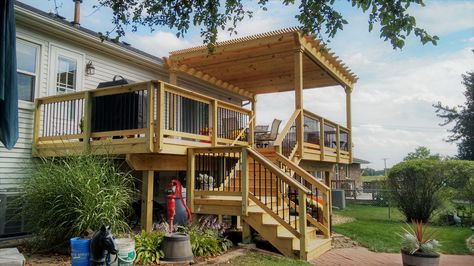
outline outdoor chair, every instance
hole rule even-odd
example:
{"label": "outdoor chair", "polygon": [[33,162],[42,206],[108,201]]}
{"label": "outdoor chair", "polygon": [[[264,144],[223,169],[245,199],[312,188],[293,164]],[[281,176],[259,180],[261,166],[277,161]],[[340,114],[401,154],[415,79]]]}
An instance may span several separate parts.
{"label": "outdoor chair", "polygon": [[277,137],[279,128],[282,121],[283,120],[274,119],[271,126],[271,130],[270,131],[262,132],[258,132],[255,134],[256,144],[257,142],[257,147],[264,147],[268,146],[271,141],[275,141]]}

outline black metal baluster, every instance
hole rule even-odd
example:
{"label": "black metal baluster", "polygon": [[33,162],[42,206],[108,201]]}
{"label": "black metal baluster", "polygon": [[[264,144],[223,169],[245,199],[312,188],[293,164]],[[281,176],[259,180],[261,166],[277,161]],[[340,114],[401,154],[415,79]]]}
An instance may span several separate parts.
{"label": "black metal baluster", "polygon": [[273,174],[274,173],[270,172],[270,203],[272,211],[273,209],[273,190],[272,186],[273,180]]}
{"label": "black metal baluster", "polygon": [[264,177],[265,179],[264,181],[264,185],[265,189],[264,187],[265,201],[265,205],[267,205],[267,168],[264,168]]}

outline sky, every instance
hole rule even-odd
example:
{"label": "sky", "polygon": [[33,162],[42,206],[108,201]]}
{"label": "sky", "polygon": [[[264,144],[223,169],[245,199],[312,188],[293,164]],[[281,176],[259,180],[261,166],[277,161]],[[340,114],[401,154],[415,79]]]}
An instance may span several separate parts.
{"label": "sky", "polygon": [[[456,144],[443,141],[449,136],[448,127],[438,126],[443,121],[436,116],[433,105],[439,101],[450,106],[462,105],[465,101],[461,75],[469,71],[474,71],[474,19],[474,1],[439,1],[427,0],[424,7],[415,6],[408,11],[417,18],[417,25],[440,37],[437,47],[430,44],[423,45],[412,35],[407,39],[405,47],[401,50],[393,50],[391,44],[379,38],[378,28],[368,33],[368,15],[352,7],[345,1],[336,1],[336,7],[350,23],[329,42],[329,47],[359,78],[352,95],[352,111],[354,156],[372,162],[366,166],[383,170],[384,164],[383,158],[387,158],[387,168],[400,162],[407,153],[414,151],[417,146],[426,146],[434,153],[449,156],[455,155],[457,151]],[[157,56],[167,56],[168,52],[203,44],[197,28],[191,28],[184,38],[177,38],[174,30],[167,28],[158,28],[153,32],[142,26],[137,32],[128,31],[123,40],[135,47]],[[225,32],[219,33],[219,41],[299,25],[294,17],[298,13],[297,6],[285,7],[278,3],[282,1],[270,1],[267,11],[256,11],[252,19],[241,22],[237,28],[238,34],[231,36]],[[345,95],[342,86],[304,90],[304,108],[341,124],[345,125]],[[257,124],[270,124],[275,117],[286,121],[291,115],[294,109],[294,92],[260,95],[257,99]],[[85,0],[81,7],[81,26],[100,32],[110,31],[113,27],[111,20],[111,10],[103,7],[99,9],[94,8],[95,1]],[[69,20],[73,19],[73,0],[56,0],[59,14]],[[55,10],[55,0],[19,0],[47,12]],[[252,1],[247,1],[247,5],[254,5]]]}

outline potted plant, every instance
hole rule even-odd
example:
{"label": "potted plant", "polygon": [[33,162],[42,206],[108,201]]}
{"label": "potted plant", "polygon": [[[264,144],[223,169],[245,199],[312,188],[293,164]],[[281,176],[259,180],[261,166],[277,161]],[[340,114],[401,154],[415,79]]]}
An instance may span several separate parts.
{"label": "potted plant", "polygon": [[403,228],[405,232],[402,236],[403,240],[401,249],[403,265],[408,266],[434,266],[439,265],[440,254],[436,252],[439,246],[439,242],[433,238],[436,232],[432,230],[425,223],[425,225],[420,221],[412,220],[412,225],[408,227],[408,229]]}

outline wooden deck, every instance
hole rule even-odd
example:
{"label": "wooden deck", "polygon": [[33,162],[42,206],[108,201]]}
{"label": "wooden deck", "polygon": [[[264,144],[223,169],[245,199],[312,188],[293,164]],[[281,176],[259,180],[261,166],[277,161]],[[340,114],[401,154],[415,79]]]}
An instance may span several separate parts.
{"label": "wooden deck", "polygon": [[[33,150],[33,156],[63,156],[84,153],[124,155],[137,154],[156,154],[187,155],[187,148],[200,147],[239,146],[251,146],[255,143],[253,138],[255,109],[248,109],[225,102],[160,81],[145,82],[47,97],[36,99]],[[296,156],[301,159],[339,163],[350,163],[350,130],[322,117],[304,110],[292,116],[274,144],[276,149],[289,157]],[[305,124],[301,131],[295,126],[295,122],[303,114]],[[297,132],[301,132],[304,140],[301,153],[301,146],[297,144]]]}

